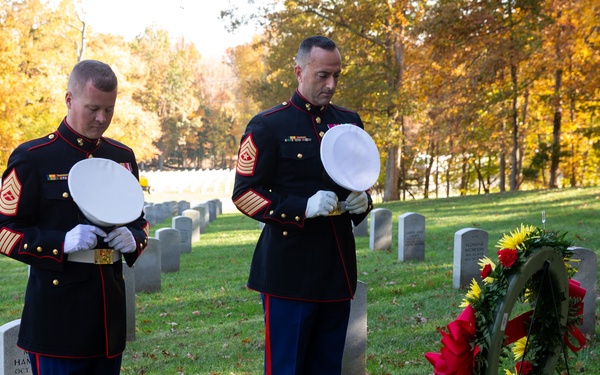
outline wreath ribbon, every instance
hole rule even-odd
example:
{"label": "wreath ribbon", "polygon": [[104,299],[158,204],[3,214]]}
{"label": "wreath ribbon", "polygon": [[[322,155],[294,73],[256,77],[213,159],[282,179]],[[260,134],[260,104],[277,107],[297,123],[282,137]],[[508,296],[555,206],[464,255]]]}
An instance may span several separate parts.
{"label": "wreath ribbon", "polygon": [[447,326],[448,332],[441,330],[443,347],[440,353],[426,353],[425,357],[434,367],[434,375],[471,375],[473,370],[474,362],[476,356],[479,352],[479,347],[472,348],[471,341],[474,337],[476,332],[476,318],[474,309],[469,304],[457,318]]}
{"label": "wreath ribbon", "polygon": [[[505,331],[506,339],[503,345],[508,345],[515,342],[521,338],[527,336],[527,328],[530,323],[533,310],[532,310],[518,316],[507,323]],[[581,350],[586,345],[586,340],[583,334],[577,326],[573,324],[569,324],[563,339],[566,345],[574,352]],[[569,297],[579,300],[573,306],[576,311],[574,315],[575,318],[582,315],[584,310],[584,306],[583,299],[586,293],[586,289],[580,286],[580,282],[569,278]],[[577,342],[578,346],[571,343],[570,337],[574,338]]]}
{"label": "wreath ribbon", "polygon": [[[585,346],[586,342],[585,336],[583,334],[577,326],[573,324],[567,324],[567,331],[564,336],[563,339],[566,345],[574,352],[581,350]],[[586,293],[586,289],[582,287],[579,281],[571,279],[569,279],[569,298],[573,298],[579,300],[573,306],[576,311],[573,317],[578,317],[583,315],[584,308],[584,304],[583,300]],[[570,337],[572,337],[578,342],[578,347],[571,343]]]}
{"label": "wreath ribbon", "polygon": [[527,311],[529,312],[524,313],[509,321],[506,326],[505,330],[505,334],[506,338],[504,344],[504,345],[508,345],[513,343],[526,336],[527,334],[527,329],[531,321],[531,317],[533,314],[533,310]]}

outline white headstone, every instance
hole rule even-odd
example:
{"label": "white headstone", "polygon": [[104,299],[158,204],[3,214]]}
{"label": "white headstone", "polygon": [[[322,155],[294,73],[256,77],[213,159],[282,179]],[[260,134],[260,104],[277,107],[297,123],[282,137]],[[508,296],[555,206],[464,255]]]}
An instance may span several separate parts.
{"label": "white headstone", "polygon": [[199,210],[193,209],[187,209],[182,212],[182,216],[190,218],[192,221],[192,226],[190,234],[190,239],[191,243],[199,242],[201,235],[201,214]]}
{"label": "white headstone", "polygon": [[126,305],[126,340],[129,341],[135,340],[136,335],[135,331],[136,325],[135,312],[135,300],[136,302],[135,293],[135,265],[132,267],[127,266],[126,262],[123,262],[123,274],[125,283]]}
{"label": "white headstone", "polygon": [[354,298],[351,303],[351,307],[349,321],[347,331],[342,364],[342,375],[366,375],[366,369],[367,330],[367,290],[366,283],[358,281],[357,288]]}
{"label": "white headstone", "polygon": [[144,218],[149,222],[150,226],[155,226],[156,224],[155,209],[153,205],[149,204],[143,207],[144,214]]}
{"label": "white headstone", "polygon": [[370,214],[370,250],[390,250],[392,243],[392,211],[384,208],[379,208],[371,210]]}
{"label": "white headstone", "polygon": [[217,215],[217,202],[214,200],[210,200],[206,202],[208,204],[209,214],[209,223],[210,223],[216,219]]}
{"label": "white headstone", "polygon": [[200,231],[201,233],[205,233],[206,229],[210,223],[210,221],[209,204],[205,202],[192,206],[194,207],[190,208],[199,212],[199,221]]}
{"label": "white headstone", "polygon": [[398,217],[398,259],[401,261],[417,260],[422,261],[425,257],[425,217],[417,213],[408,212]]}
{"label": "white headstone", "polygon": [[135,288],[136,292],[155,292],[161,290],[161,265],[160,242],[157,238],[149,237],[147,247],[139,257],[135,264]]}
{"label": "white headstone", "polygon": [[475,228],[466,228],[460,230],[455,233],[454,240],[453,285],[454,289],[468,288],[473,279],[481,281],[479,262],[480,259],[488,255],[488,233],[483,230]]}
{"label": "white headstone", "polygon": [[598,269],[597,254],[590,249],[578,247],[569,248],[574,251],[572,259],[580,261],[572,265],[579,270],[572,279],[580,282],[581,286],[587,290],[583,300],[584,304],[583,323],[580,328],[582,333],[594,336],[595,332],[595,316],[597,293],[597,273]]}
{"label": "white headstone", "polygon": [[164,203],[156,203],[155,205],[154,203],[155,211],[155,216],[157,223],[157,225],[163,224],[168,214],[168,206]]}
{"label": "white headstone", "polygon": [[0,375],[27,374],[31,374],[30,360],[28,354],[23,350],[16,346],[20,325],[20,319],[12,321],[0,326],[0,363],[4,363]]}
{"label": "white headstone", "polygon": [[369,226],[369,222],[368,217],[367,215],[358,225],[353,228],[353,233],[355,237],[364,237],[368,236],[369,232],[368,233]]}
{"label": "white headstone", "polygon": [[[193,219],[189,217],[181,216],[177,216],[172,219],[172,228],[178,230],[180,233],[180,253],[191,253],[192,249],[192,240],[191,238],[193,230]],[[199,237],[199,228],[197,225],[196,229]],[[191,210],[194,212],[198,212]]]}
{"label": "white headstone", "polygon": [[190,203],[187,201],[180,201],[176,204],[178,205],[177,214],[178,215],[182,215],[182,212],[187,209],[190,209]]}
{"label": "white headstone", "polygon": [[180,233],[177,229],[169,228],[162,228],[155,231],[156,238],[160,241],[161,267],[161,271],[166,273],[171,272],[178,272],[180,269],[180,260],[181,254],[180,249],[181,237]]}

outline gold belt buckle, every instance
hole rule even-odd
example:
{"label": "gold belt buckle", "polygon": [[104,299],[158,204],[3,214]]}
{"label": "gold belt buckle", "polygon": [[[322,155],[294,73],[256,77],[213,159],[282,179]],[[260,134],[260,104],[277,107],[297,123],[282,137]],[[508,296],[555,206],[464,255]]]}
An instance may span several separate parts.
{"label": "gold belt buckle", "polygon": [[114,250],[112,249],[95,249],[94,252],[94,264],[105,265],[114,263],[113,262],[114,257],[113,259]]}
{"label": "gold belt buckle", "polygon": [[342,201],[338,202],[336,207],[330,212],[328,216],[336,216],[340,215],[346,211],[346,203],[345,201]]}
{"label": "gold belt buckle", "polygon": [[337,206],[330,212],[328,216],[334,216],[341,215],[342,213],[342,208],[340,203],[338,202]]}

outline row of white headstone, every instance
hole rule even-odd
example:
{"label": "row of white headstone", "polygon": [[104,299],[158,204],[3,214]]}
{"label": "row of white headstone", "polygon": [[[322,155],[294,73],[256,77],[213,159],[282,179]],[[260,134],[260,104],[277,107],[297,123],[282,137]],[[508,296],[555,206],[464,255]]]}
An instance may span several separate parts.
{"label": "row of white headstone", "polygon": [[141,171],[140,175],[146,177],[149,185],[153,193],[168,192],[188,192],[202,194],[207,194],[215,196],[229,195],[233,189],[235,174],[235,170],[229,169],[209,169],[205,170],[191,170],[169,171]]}
{"label": "row of white headstone", "polygon": [[[453,271],[453,285],[455,289],[468,288],[473,278],[481,283],[479,260],[488,255],[488,233],[484,230],[477,228],[465,228],[456,232],[454,236]],[[572,279],[580,282],[582,287],[586,289],[584,301],[583,325],[579,328],[584,334],[595,335],[595,321],[597,278],[597,254],[592,250],[581,247],[572,247],[574,264],[578,264],[578,271]],[[425,259],[425,217],[421,214],[409,212],[398,217],[398,261],[421,261]],[[359,227],[355,228],[355,235],[369,235],[370,250],[392,250],[392,213],[390,209],[378,208],[371,211],[368,226],[364,221]]]}

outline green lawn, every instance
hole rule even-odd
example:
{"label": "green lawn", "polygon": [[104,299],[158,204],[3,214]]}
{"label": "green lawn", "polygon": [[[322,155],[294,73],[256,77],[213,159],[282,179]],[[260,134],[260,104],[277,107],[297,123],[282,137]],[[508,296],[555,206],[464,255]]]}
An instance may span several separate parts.
{"label": "green lawn", "polygon": [[[357,238],[359,280],[367,283],[368,321],[367,372],[371,375],[406,375],[433,374],[433,368],[424,357],[425,352],[439,350],[441,337],[437,330],[454,320],[462,309],[458,307],[466,291],[452,289],[452,263],[455,232],[466,227],[480,228],[489,232],[489,256],[495,256],[495,243],[506,233],[513,231],[521,224],[541,226],[541,210],[546,212],[546,228],[568,233],[566,237],[576,245],[598,251],[600,247],[600,188],[587,188],[546,191],[524,192],[388,203],[376,205],[393,211],[393,243],[391,251],[370,251],[368,237]],[[204,374],[219,375],[261,374],[263,363],[263,333],[262,310],[258,294],[247,289],[245,283],[254,246],[259,234],[258,223],[239,214],[224,214],[211,224],[199,243],[194,244],[192,253],[182,254],[180,272],[163,274],[161,291],[156,293],[138,293],[136,303],[136,339],[128,343],[123,362],[123,374]],[[2,256],[0,263],[0,323],[19,318],[27,275],[27,267]],[[397,217],[407,212],[415,212],[426,216],[426,253],[424,262],[399,262],[397,254]],[[570,364],[571,373],[599,374],[598,342],[592,337],[588,344]]]}

